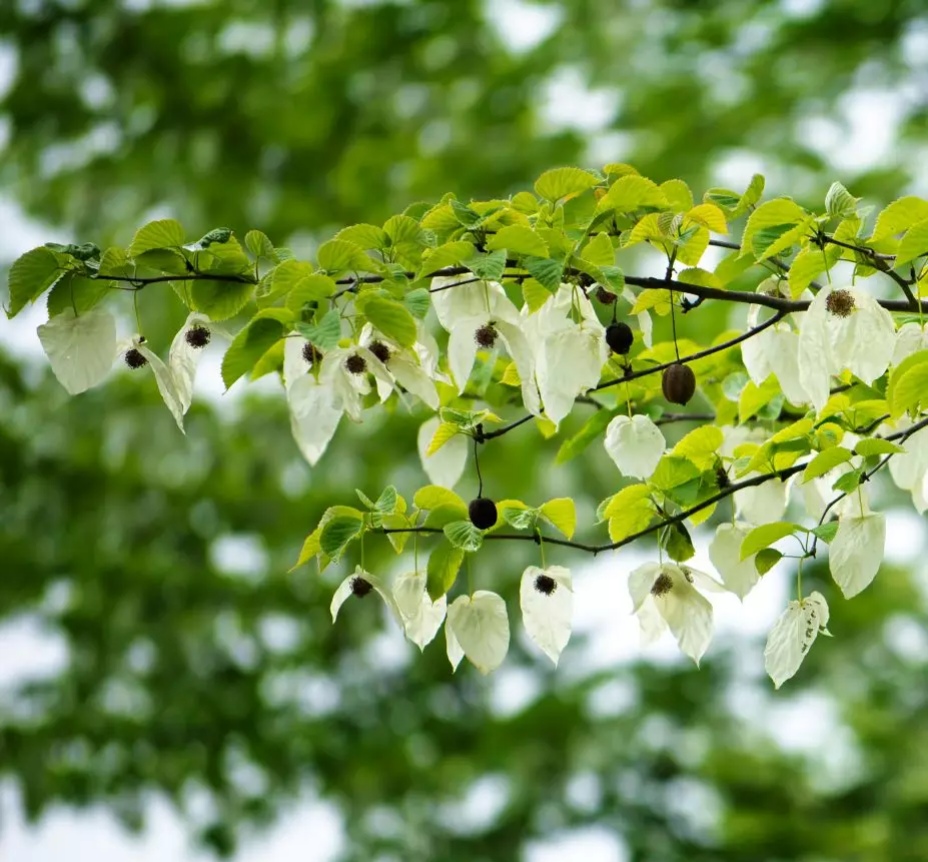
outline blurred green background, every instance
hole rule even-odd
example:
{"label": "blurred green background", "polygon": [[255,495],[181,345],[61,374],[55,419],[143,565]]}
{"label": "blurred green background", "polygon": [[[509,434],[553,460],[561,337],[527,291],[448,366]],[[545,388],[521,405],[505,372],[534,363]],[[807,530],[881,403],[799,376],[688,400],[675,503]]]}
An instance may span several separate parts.
{"label": "blurred green background", "polygon": [[[928,642],[924,567],[908,561],[925,545],[919,519],[892,517],[885,570],[861,598],[845,604],[819,565],[806,580],[831,601],[833,640],[818,642],[798,676],[776,695],[762,671],[763,627],[720,634],[700,670],[659,653],[619,657],[609,644],[637,625],[619,612],[577,633],[555,673],[516,636],[505,669],[487,681],[465,666],[452,677],[440,642],[420,656],[385,627],[375,604],[353,605],[333,628],[327,607],[338,573],[286,572],[325,506],[394,483],[407,492],[424,479],[414,450],[418,416],[378,415],[340,437],[312,472],[291,443],[283,398],[273,389],[196,401],[183,439],[153,391],[126,375],[72,400],[50,376],[24,321],[0,322],[0,692],[0,771],[15,805],[32,821],[64,806],[113,812],[128,829],[140,829],[154,800],[168,800],[187,821],[193,844],[227,856],[249,835],[254,859],[291,858],[261,851],[260,830],[310,796],[334,807],[342,823],[341,860],[493,860],[573,858],[596,860],[928,860]],[[51,241],[125,242],[145,218],[173,214],[197,236],[214,226],[261,227],[278,244],[304,251],[342,225],[381,220],[418,199],[499,196],[525,188],[548,166],[628,161],[658,181],[679,175],[695,187],[744,184],[759,169],[772,190],[819,203],[833,178],[876,204],[928,188],[922,155],[928,135],[928,18],[923,3],[870,0],[509,2],[454,0],[391,2],[11,0],[0,5],[0,245],[8,261],[29,247],[36,220]],[[586,523],[616,477],[598,448],[565,466],[549,467],[556,446],[528,428],[486,447],[485,471],[492,493],[529,500],[572,494]],[[477,583],[511,596],[531,550],[508,548],[478,555]],[[589,588],[613,595],[636,558],[625,553],[588,572]],[[753,607],[767,622],[777,615],[792,581],[785,571]],[[40,673],[25,671],[31,649],[46,643],[60,656]],[[699,339],[725,315],[707,308],[685,321]],[[368,567],[389,566],[388,548],[369,542]],[[877,505],[890,509],[907,503],[883,485]],[[154,300],[146,318],[167,334],[178,321],[158,319]],[[297,859],[326,859],[304,844]]]}

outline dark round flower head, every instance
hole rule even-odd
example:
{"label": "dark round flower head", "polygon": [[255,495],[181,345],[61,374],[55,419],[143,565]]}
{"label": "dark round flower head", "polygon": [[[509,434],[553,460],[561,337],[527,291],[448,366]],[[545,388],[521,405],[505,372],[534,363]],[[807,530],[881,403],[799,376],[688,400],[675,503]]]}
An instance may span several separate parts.
{"label": "dark round flower head", "polygon": [[474,335],[475,341],[480,347],[491,348],[495,345],[498,335],[498,331],[492,322],[490,322],[476,330]]}
{"label": "dark round flower head", "polygon": [[625,322],[616,322],[611,324],[606,328],[605,335],[605,339],[608,345],[613,352],[621,355],[627,355],[634,341],[634,334],[630,327]]}
{"label": "dark round flower head", "polygon": [[491,528],[495,525],[497,518],[497,507],[492,499],[483,497],[478,497],[471,501],[469,505],[469,516],[472,523],[479,529],[483,530]]}
{"label": "dark round flower head", "polygon": [[716,468],[716,479],[718,487],[723,490],[730,486],[730,479],[723,465]]}
{"label": "dark round flower head", "polygon": [[541,574],[536,577],[534,584],[535,589],[539,592],[547,596],[549,596],[555,592],[557,588],[557,582],[551,577],[545,574]]}
{"label": "dark round flower head", "polygon": [[345,366],[350,373],[358,375],[363,374],[367,369],[367,364],[364,358],[358,354],[353,354],[345,360]]}
{"label": "dark round flower head", "polygon": [[376,340],[369,344],[369,349],[373,355],[383,363],[386,363],[389,359],[391,355],[390,347],[378,340]]}
{"label": "dark round flower head", "polygon": [[679,363],[675,363],[664,370],[662,377],[662,390],[665,398],[672,403],[684,405],[694,396],[696,383],[695,374],[689,366]]}
{"label": "dark round flower head", "polygon": [[205,347],[210,342],[211,336],[210,330],[204,326],[196,324],[185,332],[185,341],[192,347],[198,349]]}
{"label": "dark round flower head", "polygon": [[373,585],[361,576],[355,576],[350,583],[352,594],[358,598],[363,598],[369,594],[373,589]]}
{"label": "dark round flower head", "polygon": [[665,595],[673,589],[673,582],[671,577],[663,571],[655,580],[650,591],[653,596],[658,597]]}
{"label": "dark round flower head", "polygon": [[307,363],[311,365],[321,360],[321,354],[311,342],[308,341],[304,343],[302,351],[302,356]]}
{"label": "dark round flower head", "polygon": [[126,364],[130,369],[135,370],[143,367],[148,364],[148,360],[146,358],[138,349],[133,347],[126,351],[124,358]]}
{"label": "dark round flower head", "polygon": [[599,302],[606,305],[614,303],[617,299],[617,295],[601,286],[599,286],[594,295]]}
{"label": "dark round flower head", "polygon": [[855,307],[855,300],[852,294],[846,289],[839,289],[830,293],[826,298],[825,303],[827,311],[836,316],[843,318],[849,316]]}

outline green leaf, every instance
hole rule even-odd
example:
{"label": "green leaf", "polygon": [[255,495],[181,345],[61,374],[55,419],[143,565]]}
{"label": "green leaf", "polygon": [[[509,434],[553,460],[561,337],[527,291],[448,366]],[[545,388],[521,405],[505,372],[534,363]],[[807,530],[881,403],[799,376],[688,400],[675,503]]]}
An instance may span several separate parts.
{"label": "green leaf", "polygon": [[608,233],[604,232],[600,232],[593,236],[580,252],[580,257],[593,264],[600,267],[614,265],[616,258],[616,252]]}
{"label": "green leaf", "polygon": [[804,483],[823,475],[839,465],[848,461],[852,458],[853,454],[850,450],[840,446],[835,446],[819,453],[809,462],[802,475]]}
{"label": "green leaf", "polygon": [[906,196],[890,203],[886,208],[882,210],[877,218],[870,242],[874,243],[891,237],[908,230],[911,226],[928,218],[928,201],[914,196]]}
{"label": "green leaf", "polygon": [[390,239],[393,247],[403,245],[420,247],[425,245],[424,234],[419,222],[407,215],[394,215],[387,220],[384,225],[384,231]]}
{"label": "green leaf", "polygon": [[422,278],[443,269],[461,264],[475,255],[475,247],[470,241],[456,240],[424,252],[419,272],[417,277]]}
{"label": "green leaf", "polygon": [[672,524],[663,531],[662,546],[667,552],[671,559],[677,562],[683,562],[694,556],[695,550],[689,533],[682,524]]}
{"label": "green leaf", "polygon": [[396,511],[398,503],[398,494],[396,488],[391,485],[384,489],[374,504],[374,508],[383,513],[387,514],[391,514]]}
{"label": "green leaf", "polygon": [[425,319],[431,306],[431,301],[430,294],[427,288],[418,288],[405,294],[403,298],[403,303],[414,317],[420,319]]}
{"label": "green leaf", "polygon": [[9,318],[14,317],[26,304],[35,300],[58,279],[60,272],[58,260],[54,252],[46,248],[41,247],[30,250],[21,256],[12,264],[8,279],[10,298],[10,306],[7,312]]}
{"label": "green leaf", "polygon": [[547,258],[549,254],[548,246],[542,238],[533,230],[522,225],[510,225],[501,228],[487,243],[487,248],[491,250],[503,249],[514,255],[529,255],[541,258]]}
{"label": "green leaf", "polygon": [[564,167],[546,170],[537,180],[534,185],[535,192],[540,197],[554,203],[566,198],[580,194],[597,185],[599,181],[595,175],[576,167]]}
{"label": "green leaf", "polygon": [[462,520],[468,518],[468,509],[463,510],[455,504],[449,504],[447,505],[440,505],[431,510],[427,516],[423,525],[429,528],[438,529],[442,529],[450,523]]}
{"label": "green leaf", "polygon": [[338,516],[326,523],[320,537],[320,546],[322,551],[334,560],[338,560],[350,542],[359,536],[363,529],[363,520],[349,516]]}
{"label": "green leaf", "polygon": [[224,355],[221,368],[222,379],[227,389],[240,377],[250,372],[263,355],[284,335],[285,330],[282,323],[272,318],[264,317],[253,320],[237,334]]}
{"label": "green leaf", "polygon": [[[807,212],[789,198],[779,198],[763,204],[754,211],[748,219],[742,238],[742,254],[759,253],[754,246],[754,235],[759,231],[774,228],[781,228],[785,230],[804,220],[807,216]],[[769,241],[761,250],[767,248]]]}
{"label": "green leaf", "polygon": [[780,387],[775,377],[772,375],[759,386],[749,380],[741,391],[738,402],[738,410],[739,422],[742,423],[759,412],[762,408],[773,400],[780,392]]}
{"label": "green leaf", "polygon": [[928,253],[928,219],[924,219],[910,227],[900,242],[896,254],[894,265],[897,267]]}
{"label": "green leaf", "polygon": [[417,336],[417,329],[415,320],[410,311],[403,305],[397,302],[379,297],[372,297],[363,304],[363,312],[372,325],[388,338],[407,348],[415,344]]}
{"label": "green leaf", "polygon": [[655,512],[653,504],[649,499],[643,499],[629,506],[616,509],[614,514],[608,518],[608,529],[611,542],[620,542],[648,527],[653,519]]}
{"label": "green leaf", "polygon": [[[305,306],[309,305],[311,311],[328,300],[338,290],[333,278],[317,273],[308,275],[303,275],[293,282],[286,296],[285,305],[298,317],[303,311]],[[278,283],[275,270],[274,286],[276,291]],[[289,261],[285,263],[297,263],[294,261]],[[289,275],[285,280],[289,282]],[[276,269],[281,269],[282,265]]]}
{"label": "green leaf", "polygon": [[446,524],[443,529],[445,535],[454,547],[471,552],[478,550],[481,546],[483,541],[483,533],[469,520],[459,520]]}
{"label": "green leaf", "polygon": [[862,470],[853,470],[844,474],[831,485],[833,490],[847,494],[851,493],[859,486],[862,475]]}
{"label": "green leaf", "polygon": [[543,306],[552,295],[552,292],[534,278],[528,278],[523,281],[522,286],[523,298],[531,314]]}
{"label": "green leaf", "polygon": [[845,218],[853,215],[856,211],[860,199],[852,196],[849,192],[841,183],[836,181],[830,187],[826,195],[825,202],[826,211],[828,215],[834,218]]}
{"label": "green leaf", "polygon": [[480,278],[488,280],[499,280],[502,276],[505,269],[507,257],[505,250],[498,250],[487,254],[478,254],[464,261],[463,265]]}
{"label": "green leaf", "polygon": [[47,304],[49,317],[53,317],[69,309],[76,308],[78,315],[88,311],[104,298],[110,290],[112,282],[108,280],[84,277],[75,272],[67,272],[57,283],[48,295]]}
{"label": "green leaf", "polygon": [[761,576],[765,574],[778,563],[783,556],[782,552],[776,549],[767,547],[759,551],[755,557],[754,563],[756,571]]}
{"label": "green leaf", "polygon": [[791,535],[798,531],[806,531],[799,525],[788,522],[772,522],[755,528],[748,533],[742,542],[740,558],[743,560],[781,539]]}
{"label": "green leaf", "polygon": [[834,521],[814,527],[811,532],[828,544],[833,540],[839,526],[838,521]]}
{"label": "green leaf", "polygon": [[545,518],[560,532],[567,538],[571,540],[576,528],[577,518],[574,500],[570,498],[555,498],[543,504],[540,508],[540,514]]}
{"label": "green leaf", "polygon": [[194,310],[204,313],[212,320],[225,320],[240,312],[253,296],[256,285],[245,282],[209,280],[195,280],[190,287],[191,304]]}
{"label": "green leaf", "polygon": [[341,229],[333,239],[347,241],[363,249],[383,249],[388,245],[389,239],[385,230],[372,224],[358,224]]}
{"label": "green leaf", "polygon": [[341,321],[339,311],[331,308],[317,325],[312,325],[297,323],[295,327],[299,333],[321,351],[326,351],[336,347],[341,337]]}
{"label": "green leaf", "polygon": [[621,213],[629,213],[644,207],[651,207],[662,209],[667,207],[668,203],[664,194],[652,180],[636,175],[627,175],[619,178],[599,201],[597,205],[597,212],[612,210]]}
{"label": "green leaf", "polygon": [[921,402],[922,396],[925,392],[925,385],[928,378],[928,350],[921,350],[907,357],[893,369],[887,389],[887,405],[893,419],[898,418],[908,410],[913,409]]}
{"label": "green leaf", "polygon": [[504,521],[516,529],[523,530],[534,529],[539,515],[539,510],[529,507],[520,501],[506,500],[498,504],[499,517]]}
{"label": "green leaf", "polygon": [[253,229],[248,231],[244,238],[244,246],[257,258],[262,258],[274,261],[275,263],[279,261],[279,256],[275,248],[268,237],[262,231]]}
{"label": "green leaf", "polygon": [[436,485],[428,485],[418,490],[413,497],[413,505],[422,510],[432,510],[445,505],[453,505],[459,507],[462,517],[466,517],[467,507],[463,499],[452,490]]}
{"label": "green leaf", "polygon": [[858,441],[855,446],[855,450],[860,456],[868,457],[877,455],[902,453],[906,451],[904,448],[890,441],[877,438],[865,438]]}
{"label": "green leaf", "polygon": [[554,260],[530,257],[524,257],[522,263],[524,267],[539,283],[552,292],[557,291],[560,286],[563,275],[563,263]]}
{"label": "green leaf", "polygon": [[454,216],[458,223],[466,227],[473,227],[479,224],[482,220],[482,216],[470,207],[455,199],[451,199],[449,203]]}
{"label": "green leaf", "polygon": [[170,248],[178,248],[184,245],[185,236],[183,227],[178,221],[171,219],[164,219],[148,223],[137,231],[128,249],[129,257],[136,257],[144,252],[155,249]]}
{"label": "green leaf", "polygon": [[442,421],[434,434],[427,451],[425,455],[430,456],[434,454],[446,443],[454,436],[461,431],[460,425]]}
{"label": "green leaf", "polygon": [[722,431],[714,425],[703,425],[686,434],[675,446],[672,451],[674,455],[688,459],[701,471],[708,469],[715,464],[717,451],[722,446],[724,439]]}
{"label": "green leaf", "polygon": [[427,568],[427,590],[432,601],[436,601],[448,592],[455,582],[459,570],[464,558],[464,551],[447,543],[443,542],[430,553]]}
{"label": "green leaf", "polygon": [[317,261],[320,268],[332,273],[347,271],[374,271],[376,267],[374,260],[366,254],[362,248],[354,243],[343,240],[333,239],[320,246],[317,253]]}

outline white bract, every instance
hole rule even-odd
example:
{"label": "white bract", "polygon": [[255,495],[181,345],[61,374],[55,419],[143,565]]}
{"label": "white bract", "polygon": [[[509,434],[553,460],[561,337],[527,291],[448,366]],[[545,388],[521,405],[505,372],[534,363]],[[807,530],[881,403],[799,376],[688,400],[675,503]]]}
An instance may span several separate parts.
{"label": "white bract", "polygon": [[417,437],[417,446],[423,468],[432,483],[451,489],[461,479],[468,456],[467,438],[461,434],[456,434],[431,455],[427,454],[431,442],[441,422],[438,416],[434,416],[427,420],[420,426]]}
{"label": "white bract", "polygon": [[[415,349],[419,344],[410,350],[405,349],[376,331],[370,324],[366,324],[361,333],[359,341],[361,346],[370,349],[372,345],[385,348],[386,360],[382,362],[393,381],[375,375],[379,394],[383,400],[395,389],[404,397],[398,386],[403,388],[434,410],[438,409],[439,400],[434,381],[426,370],[420,363],[420,352]],[[430,353],[430,347],[422,346],[422,353],[428,357]],[[420,336],[423,331],[420,326]]]}
{"label": "white bract", "polygon": [[131,338],[123,341],[118,345],[118,352],[123,355],[132,350],[137,351],[146,361],[144,366],[150,368],[155,378],[160,395],[174,418],[179,429],[184,432],[183,421],[185,407],[174,376],[171,370],[147,345],[144,338],[139,335],[135,335]]}
{"label": "white bract", "polygon": [[369,595],[372,591],[376,591],[394,616],[401,619],[399,611],[390,592],[379,577],[357,566],[354,572],[344,579],[339,585],[333,595],[330,606],[330,612],[334,623],[343,604],[352,596],[362,599]]}
{"label": "white bract", "polygon": [[321,457],[334,435],[342,416],[342,409],[332,388],[321,384],[311,372],[310,365],[302,355],[306,342],[301,339],[286,338],[284,352],[284,380],[289,409],[292,435],[299,449],[310,465],[315,465]]}
{"label": "white bract", "polygon": [[208,317],[198,312],[191,312],[175,336],[170,347],[168,363],[174,382],[174,387],[183,415],[188,411],[192,401],[193,386],[198,365],[206,343],[212,338],[215,328]]}
{"label": "white bract", "polygon": [[777,689],[797,672],[806,654],[820,632],[828,636],[827,625],[829,618],[829,609],[823,596],[816,591],[801,601],[795,600],[791,601],[770,632],[765,649],[765,668]]}
{"label": "white bract", "polygon": [[535,415],[540,414],[540,401],[534,378],[534,365],[531,348],[521,328],[523,322],[518,309],[508,298],[502,286],[498,282],[479,281],[462,285],[466,278],[462,277],[437,277],[432,280],[432,302],[440,324],[450,333],[447,353],[450,370],[460,393],[464,391],[476,358],[479,337],[486,348],[494,347],[497,340],[501,342],[514,362],[520,376],[523,402],[527,410]]}
{"label": "white bract", "polygon": [[829,546],[829,565],[832,576],[847,599],[858,594],[872,582],[883,558],[886,533],[885,515],[870,512],[861,516],[847,515],[839,518],[837,533]]}
{"label": "white bract", "polygon": [[384,365],[368,348],[359,345],[348,348],[334,348],[325,353],[320,364],[319,383],[330,390],[334,397],[334,401],[349,418],[356,422],[361,422],[363,409],[362,399],[371,392],[369,373],[376,379],[379,398],[381,402],[385,401],[393,390],[394,380]]}
{"label": "white bract", "polygon": [[478,590],[471,596],[461,595],[448,607],[446,625],[449,659],[455,668],[460,660],[459,650],[485,675],[495,669],[503,662],[508,651],[510,635],[508,617],[504,600],[494,592]]}
{"label": "white bract", "polygon": [[604,443],[605,449],[623,475],[640,478],[647,478],[653,473],[665,450],[666,442],[660,430],[649,417],[637,413],[632,417],[621,415],[615,417],[607,427]]}
{"label": "white bract", "polygon": [[[747,487],[735,492],[733,496],[738,516],[751,524],[756,526],[780,520],[785,512],[787,501],[787,484],[778,479],[770,479],[758,485]],[[761,474],[752,471],[739,479],[739,481],[752,478]]]}
{"label": "white bract", "polygon": [[741,547],[745,538],[752,529],[751,525],[743,522],[723,523],[717,529],[708,551],[710,560],[719,573],[725,586],[742,600],[760,580],[755,565],[756,554],[749,555],[746,559],[741,560]]}
{"label": "white bract", "polygon": [[80,393],[100,383],[110,371],[117,353],[117,341],[115,320],[112,315],[99,309],[94,309],[77,316],[69,308],[37,328],[38,335],[53,372],[64,388],[72,395]]}
{"label": "white bract", "polygon": [[[924,428],[909,436],[903,444],[906,452],[894,454],[888,463],[889,472],[895,484],[901,489],[911,492],[914,507],[922,515],[928,508],[928,428]],[[896,425],[901,430],[905,430],[911,423],[903,417]]]}
{"label": "white bract", "polygon": [[422,649],[434,639],[446,616],[447,600],[444,595],[433,603],[427,591],[427,574],[423,572],[411,572],[399,576],[394,582],[392,592],[394,601],[402,622],[406,637]]}
{"label": "white bract", "polygon": [[[531,315],[525,306],[522,311],[523,329],[533,352],[535,376],[546,416],[557,426],[571,412],[577,397],[598,384],[603,366],[608,359],[609,349],[605,341],[605,330],[590,302],[580,290],[569,285],[561,285],[560,290]],[[572,315],[580,318],[579,322],[575,322]]]}
{"label": "white bract", "polygon": [[869,385],[884,373],[893,355],[896,338],[894,322],[890,313],[881,307],[875,299],[859,288],[852,286],[837,288],[828,286],[821,289],[801,319],[798,347],[799,381],[815,408],[819,412],[828,400],[831,376],[847,370]]}
{"label": "white bract", "polygon": [[899,364],[910,355],[928,348],[928,330],[915,321],[903,324],[897,332],[891,363],[894,367]]}
{"label": "white bract", "polygon": [[722,586],[709,576],[692,568],[671,563],[645,563],[633,571],[629,578],[629,589],[634,611],[638,618],[644,645],[653,642],[669,627],[682,652],[698,663],[711,641],[713,622],[713,606],[693,585],[698,581],[700,586],[711,591],[724,590]]}
{"label": "white bract", "polygon": [[[752,381],[759,386],[772,374],[775,376],[787,400],[795,404],[801,404],[810,400],[800,381],[798,357],[799,335],[786,322],[779,322],[768,327],[759,333],[741,343],[742,358],[746,369]],[[760,305],[753,305],[748,313],[748,328],[755,328],[758,324]]]}
{"label": "white bract", "polygon": [[560,566],[550,566],[544,569],[530,565],[523,573],[520,588],[520,601],[524,625],[529,636],[557,666],[560,654],[570,638],[572,624],[573,604],[572,580],[569,570]]}
{"label": "white bract", "polygon": [[[650,314],[646,309],[637,314],[637,318],[640,329],[642,333],[642,339],[645,346],[650,348],[652,345],[652,338],[653,326]],[[633,307],[637,302],[637,298],[633,291],[626,286],[622,292],[622,297]]]}

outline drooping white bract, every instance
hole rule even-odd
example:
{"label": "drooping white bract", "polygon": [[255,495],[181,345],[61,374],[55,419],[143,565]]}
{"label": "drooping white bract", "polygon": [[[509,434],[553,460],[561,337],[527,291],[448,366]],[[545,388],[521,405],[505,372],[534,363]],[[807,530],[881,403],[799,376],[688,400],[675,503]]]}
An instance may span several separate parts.
{"label": "drooping white bract", "polygon": [[[637,314],[637,319],[642,335],[642,340],[646,347],[650,348],[653,342],[652,338],[653,328],[652,320],[650,314],[646,309]],[[633,306],[637,303],[637,297],[629,287],[624,287],[622,293],[622,297]]]}
{"label": "drooping white bract", "polygon": [[[889,471],[894,483],[901,489],[911,492],[914,507],[922,515],[928,508],[928,427],[911,434],[903,444],[906,452],[894,454],[888,463]],[[912,424],[903,416],[897,422],[895,430],[904,430]]]}
{"label": "drooping white bract", "polygon": [[210,339],[216,329],[207,316],[198,312],[191,312],[173,340],[169,351],[168,366],[173,377],[175,390],[184,415],[188,411],[192,400],[194,379],[204,346]]}
{"label": "drooping white bract", "polygon": [[751,525],[743,522],[734,523],[722,523],[717,529],[708,551],[710,560],[720,575],[725,586],[742,600],[760,580],[755,565],[756,553],[741,560],[741,547],[745,538],[752,529]]}
{"label": "drooping white bract", "polygon": [[896,334],[896,339],[891,362],[893,366],[898,365],[909,356],[922,350],[928,349],[928,330],[917,322],[904,323]]}
{"label": "drooping white bract", "polygon": [[382,403],[393,390],[393,378],[384,365],[368,348],[359,345],[347,348],[336,347],[325,353],[320,364],[319,383],[331,390],[334,400],[351,420],[361,422],[363,409],[362,404],[363,399],[371,390],[368,372],[373,375],[378,385],[378,394]]}
{"label": "drooping white bract", "polygon": [[857,514],[842,514],[839,518],[837,532],[829,547],[829,566],[832,576],[846,598],[852,598],[866,588],[873,580],[883,559],[886,534],[885,516],[880,513],[865,512]]}
{"label": "drooping white bract", "polygon": [[606,430],[604,441],[605,449],[623,475],[640,478],[647,478],[653,473],[666,447],[666,442],[660,430],[650,418],[644,415],[637,414],[631,417],[620,415],[613,418]]}
{"label": "drooping white bract", "polygon": [[117,352],[116,324],[112,315],[100,309],[93,309],[77,316],[68,308],[37,328],[38,335],[53,372],[64,388],[72,395],[80,393],[102,382],[111,369]]}
{"label": "drooping white bract", "polygon": [[440,417],[434,416],[427,420],[420,426],[417,439],[417,446],[423,468],[432,484],[452,489],[460,479],[464,471],[468,456],[467,438],[462,434],[455,435],[439,449],[431,455],[427,454],[431,442],[440,424]]}
{"label": "drooping white bract", "polygon": [[301,453],[311,465],[315,465],[321,457],[335,433],[343,412],[332,388],[320,383],[311,371],[311,365],[304,357],[303,353],[306,342],[300,338],[285,338],[284,357],[284,380],[290,415],[292,435]]}
{"label": "drooping white bract", "polygon": [[[359,339],[360,346],[370,349],[372,345],[377,346],[386,359],[383,364],[393,381],[374,375],[381,400],[385,400],[398,385],[422,401],[435,411],[439,405],[439,399],[434,381],[420,364],[419,351],[405,349],[376,331],[370,324],[366,324],[362,330]],[[423,351],[428,355],[429,348],[424,346]]]}
{"label": "drooping white bract", "polygon": [[174,375],[168,366],[148,347],[144,338],[136,333],[132,338],[124,340],[118,344],[118,353],[123,354],[131,350],[135,350],[145,358],[147,367],[153,372],[160,395],[174,418],[179,429],[184,433],[183,420],[185,409]]}
{"label": "drooping white bract", "polygon": [[[795,404],[804,404],[810,399],[800,382],[798,358],[799,335],[785,322],[778,322],[741,343],[742,359],[749,376],[754,383],[759,386],[773,373],[776,378],[787,400]],[[752,305],[748,313],[747,328],[753,328],[758,325],[760,305]]]}
{"label": "drooping white bract", "polygon": [[478,346],[493,347],[498,339],[503,345],[514,362],[519,373],[524,407],[534,415],[540,415],[540,401],[535,381],[532,351],[522,329],[523,320],[515,306],[507,297],[502,286],[498,282],[484,281],[461,284],[463,277],[441,277],[432,279],[432,303],[440,323],[450,334],[447,352],[450,370],[460,393],[464,391],[476,358]]}
{"label": "drooping white bract", "polygon": [[[522,310],[523,330],[533,351],[536,379],[546,417],[556,425],[571,412],[577,397],[598,384],[603,366],[609,358],[609,348],[605,341],[605,330],[590,302],[581,290],[570,285],[561,285],[558,292],[531,314],[526,306]],[[580,317],[576,323],[572,316]]]}
{"label": "drooping white bract", "polygon": [[[737,515],[749,523],[756,526],[780,520],[786,510],[788,486],[781,479],[769,479],[758,485],[747,487],[737,491],[733,494]],[[762,474],[751,472],[739,478],[739,482]]]}
{"label": "drooping white bract", "polygon": [[765,669],[777,689],[797,672],[806,654],[820,632],[828,636],[827,625],[829,618],[829,610],[825,599],[820,593],[815,592],[801,601],[795,600],[791,601],[770,632],[765,649]]}
{"label": "drooping white bract", "polygon": [[816,410],[820,411],[828,400],[831,376],[847,370],[869,385],[884,373],[893,355],[896,338],[893,318],[874,298],[859,288],[852,286],[837,288],[825,286],[814,298],[809,308],[801,317],[798,347],[799,381]]}
{"label": "drooping white bract", "polygon": [[572,626],[573,602],[572,580],[569,570],[560,566],[550,566],[544,569],[530,565],[523,573],[520,588],[520,601],[524,625],[530,637],[557,666],[560,654],[569,640]]}
{"label": "drooping white bract", "polygon": [[392,591],[395,604],[399,612],[406,637],[422,649],[434,639],[445,618],[447,609],[447,598],[443,596],[433,603],[427,591],[427,574],[423,572],[410,572],[399,576],[394,582]]}
{"label": "drooping white bract", "polygon": [[446,629],[451,628],[447,636],[449,657],[454,665],[452,643],[456,643],[465,656],[485,675],[495,669],[503,662],[508,651],[510,636],[508,617],[504,600],[498,594],[478,589],[472,596],[461,595],[449,607],[447,612]]}
{"label": "drooping white bract", "polygon": [[354,572],[344,579],[339,585],[333,595],[330,606],[330,612],[334,623],[343,604],[352,596],[362,599],[369,595],[372,591],[376,591],[391,612],[396,618],[401,619],[399,611],[390,592],[379,577],[357,566]]}
{"label": "drooping white bract", "polygon": [[698,663],[708,646],[712,636],[713,618],[712,605],[695,589],[695,583],[711,591],[724,590],[722,586],[708,575],[692,568],[671,563],[645,563],[633,571],[629,578],[629,590],[634,612],[638,617],[644,645],[653,642],[669,627],[682,652]]}

